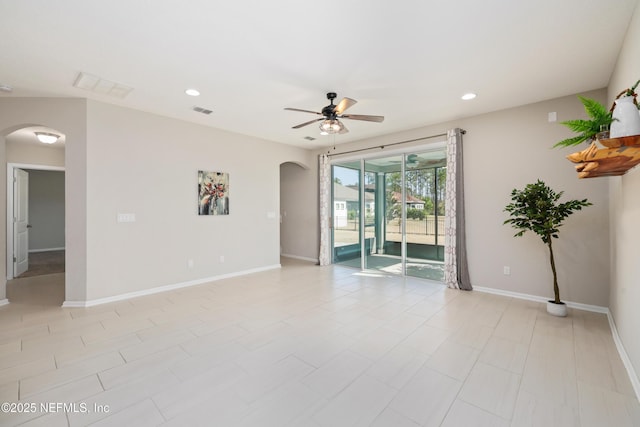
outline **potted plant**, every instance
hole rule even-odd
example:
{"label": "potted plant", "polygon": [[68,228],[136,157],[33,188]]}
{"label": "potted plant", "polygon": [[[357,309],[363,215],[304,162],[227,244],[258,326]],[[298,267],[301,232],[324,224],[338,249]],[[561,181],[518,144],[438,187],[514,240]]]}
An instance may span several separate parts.
{"label": "potted plant", "polygon": [[511,202],[503,209],[510,214],[510,218],[504,221],[504,224],[510,224],[518,230],[514,237],[520,237],[527,231],[531,231],[538,235],[547,246],[549,250],[550,261],[553,278],[554,300],[548,301],[547,310],[550,314],[558,316],[566,316],[567,312],[566,306],[560,299],[556,268],[552,244],[552,240],[559,237],[559,228],[567,217],[584,207],[592,205],[587,199],[579,200],[573,200],[559,204],[559,200],[564,192],[557,193],[540,180],[535,183],[529,184],[522,190],[514,189],[511,193]]}
{"label": "potted plant", "polygon": [[636,136],[640,134],[640,117],[638,113],[637,94],[635,90],[640,83],[639,79],[634,85],[629,88],[624,90],[618,94],[611,109],[614,122],[611,127],[611,138],[627,137],[632,136]]}
{"label": "potted plant", "polygon": [[554,148],[560,146],[565,147],[577,145],[583,142],[591,142],[598,139],[598,134],[602,132],[607,132],[614,120],[612,112],[608,110],[605,106],[592,99],[579,96],[580,101],[581,101],[590,120],[577,119],[559,122],[580,135],[578,135],[561,141],[555,144]]}

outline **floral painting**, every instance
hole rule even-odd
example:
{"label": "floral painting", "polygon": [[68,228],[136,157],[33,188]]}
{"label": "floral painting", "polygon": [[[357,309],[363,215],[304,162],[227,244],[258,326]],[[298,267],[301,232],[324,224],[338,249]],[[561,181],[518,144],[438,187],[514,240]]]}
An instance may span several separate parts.
{"label": "floral painting", "polygon": [[198,215],[229,215],[229,174],[221,172],[198,171]]}

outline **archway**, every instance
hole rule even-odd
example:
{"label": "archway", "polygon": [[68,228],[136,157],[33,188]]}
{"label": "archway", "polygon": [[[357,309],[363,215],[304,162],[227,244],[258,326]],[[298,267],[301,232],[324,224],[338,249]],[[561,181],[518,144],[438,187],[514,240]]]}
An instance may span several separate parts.
{"label": "archway", "polygon": [[32,125],[11,127],[5,134],[5,152],[7,168],[7,201],[6,260],[7,296],[10,302],[44,305],[62,305],[65,298],[65,183],[64,177],[65,155],[65,135],[59,130],[44,126]]}
{"label": "archway", "polygon": [[317,237],[317,218],[310,212],[309,207],[317,204],[317,180],[310,168],[302,163],[290,161],[280,164],[280,256],[314,262],[318,261],[317,252],[318,248]]}

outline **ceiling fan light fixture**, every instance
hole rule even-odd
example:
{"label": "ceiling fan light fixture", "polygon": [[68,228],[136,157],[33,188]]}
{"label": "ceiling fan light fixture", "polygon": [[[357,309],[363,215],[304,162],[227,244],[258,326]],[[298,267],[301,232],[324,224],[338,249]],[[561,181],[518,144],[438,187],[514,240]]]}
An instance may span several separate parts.
{"label": "ceiling fan light fixture", "polygon": [[345,134],[349,132],[348,128],[338,119],[356,120],[381,123],[380,122],[384,121],[384,116],[365,115],[357,114],[343,114],[346,110],[358,102],[353,99],[344,97],[336,106],[333,102],[337,94],[333,92],[328,92],[327,97],[332,103],[322,108],[321,112],[303,109],[286,107],[284,110],[315,114],[316,118],[297,125],[292,127],[292,129],[298,129],[313,124],[319,124],[320,135],[339,134]]}
{"label": "ceiling fan light fixture", "polygon": [[326,119],[320,123],[321,135],[333,134],[338,133],[345,127],[339,120],[335,119]]}
{"label": "ceiling fan light fixture", "polygon": [[60,136],[56,134],[44,132],[35,132],[35,134],[38,140],[42,143],[48,144],[52,144],[56,142]]}

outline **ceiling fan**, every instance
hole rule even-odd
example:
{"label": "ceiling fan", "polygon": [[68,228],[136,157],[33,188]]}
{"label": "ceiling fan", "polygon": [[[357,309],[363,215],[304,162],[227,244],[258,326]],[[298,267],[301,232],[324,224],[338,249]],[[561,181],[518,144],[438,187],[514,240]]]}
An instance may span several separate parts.
{"label": "ceiling fan", "polygon": [[330,101],[330,105],[325,106],[320,112],[294,108],[285,108],[285,110],[303,112],[319,115],[322,117],[291,127],[294,129],[298,129],[316,122],[320,122],[321,134],[325,135],[338,133],[343,134],[349,131],[339,119],[346,119],[366,121],[377,122],[383,122],[384,116],[346,114],[343,112],[358,102],[353,99],[345,97],[335,106],[333,102],[337,95],[335,92],[328,92],[327,97]]}
{"label": "ceiling fan", "polygon": [[[419,159],[417,154],[408,154],[406,158],[406,160],[405,164],[408,166],[414,166],[418,164],[419,163]],[[402,163],[402,160],[390,160],[389,163],[398,164]]]}
{"label": "ceiling fan", "polygon": [[[439,166],[443,166],[444,159],[425,159],[421,158],[416,154],[407,154],[405,165],[412,168],[420,167],[421,168],[427,168]],[[399,164],[403,162],[400,160],[390,160],[388,163]]]}

